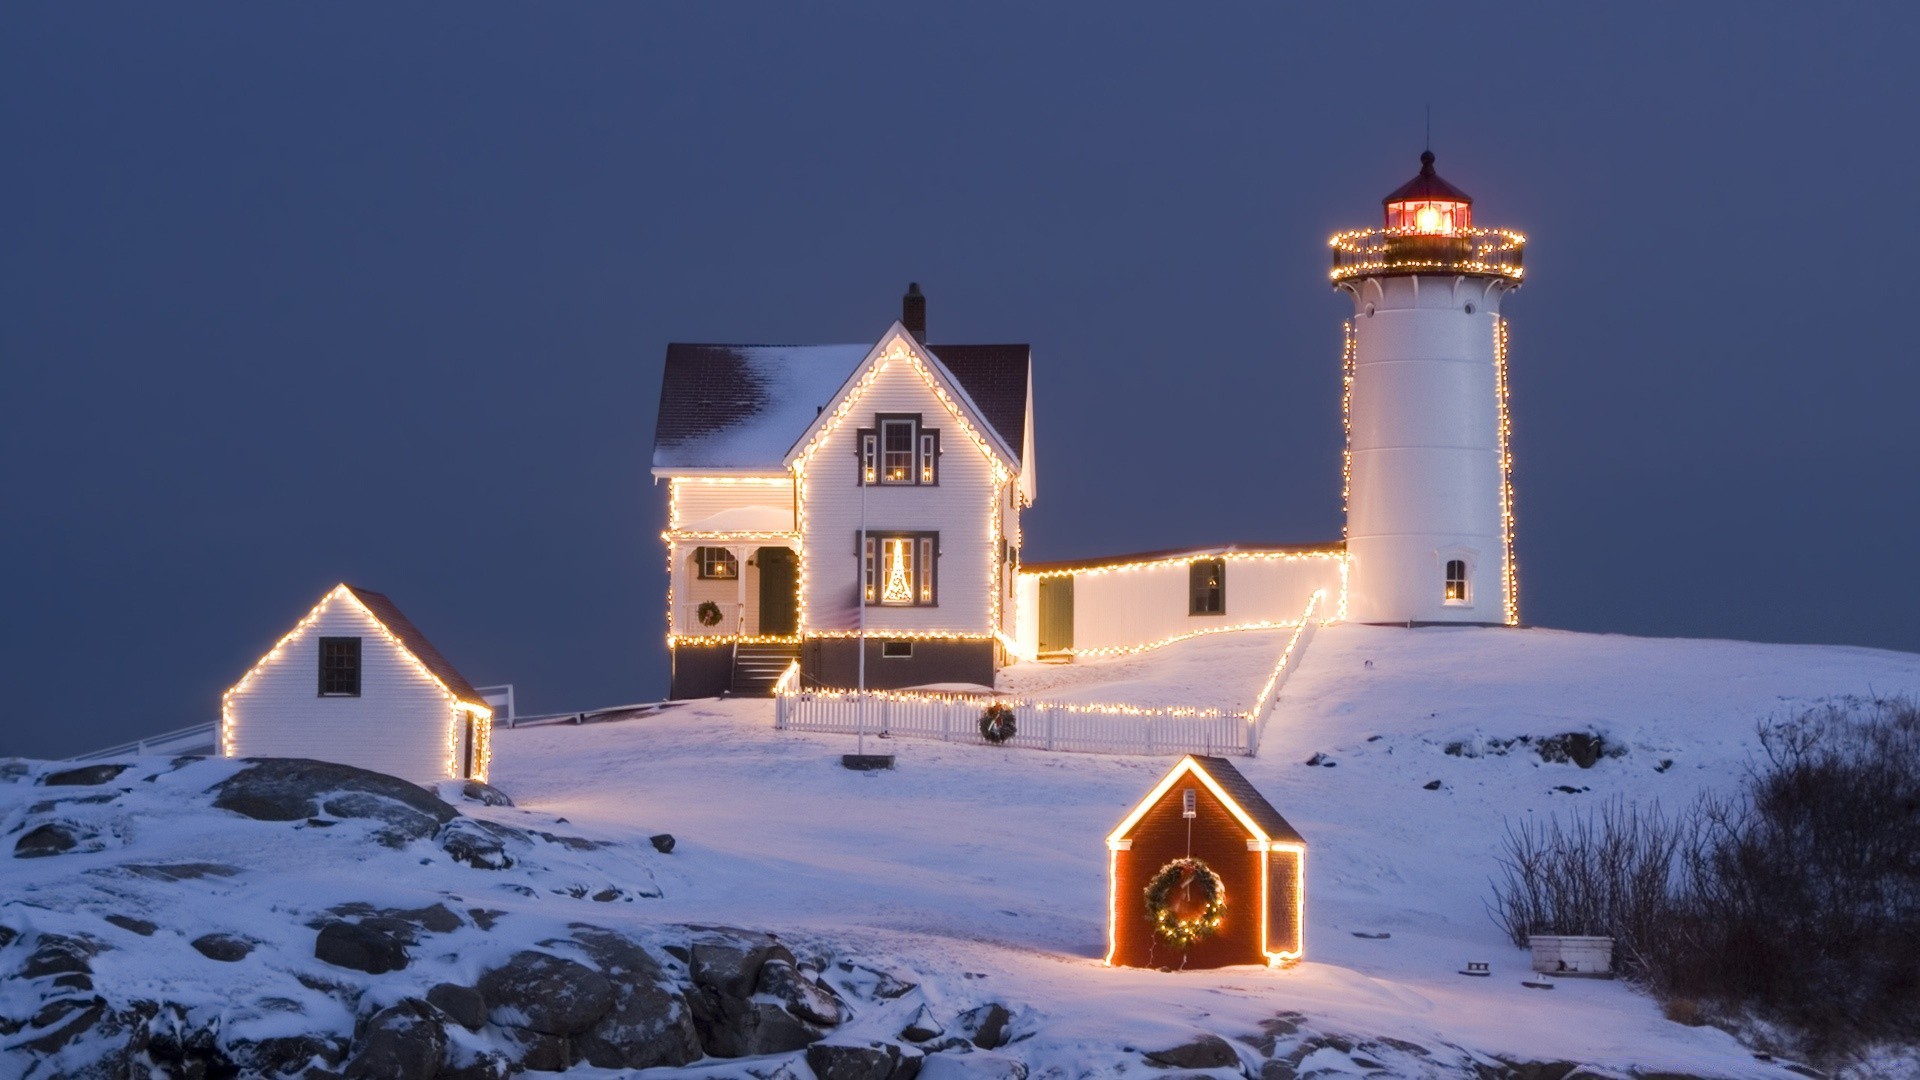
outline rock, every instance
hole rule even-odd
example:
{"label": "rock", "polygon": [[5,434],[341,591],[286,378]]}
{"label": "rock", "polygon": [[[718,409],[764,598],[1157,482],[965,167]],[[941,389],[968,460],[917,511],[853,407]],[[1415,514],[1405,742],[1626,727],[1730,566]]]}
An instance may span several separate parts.
{"label": "rock", "polygon": [[1564,763],[1570,761],[1583,769],[1591,768],[1608,750],[1603,737],[1593,733],[1570,732],[1541,739],[1536,749],[1542,760],[1551,763]]}
{"label": "rock", "polygon": [[[110,914],[104,917],[106,921],[130,932],[143,936],[151,936],[157,929],[156,924],[146,920],[119,914]],[[0,947],[6,943],[0,940]]]}
{"label": "rock", "polygon": [[119,869],[145,879],[168,882],[201,879],[209,877],[231,877],[240,874],[239,868],[227,865],[201,862],[188,862],[168,864],[123,864]]}
{"label": "rock", "polygon": [[448,1047],[447,1035],[435,1012],[420,1002],[410,1000],[377,1012],[367,1023],[360,1047],[349,1063],[344,1075],[349,1080],[434,1080],[445,1061]]}
{"label": "rock", "polygon": [[702,1043],[690,1007],[653,958],[640,947],[614,933],[594,927],[575,926],[575,936],[614,988],[612,1007],[585,1033],[573,1041],[576,1053],[597,1068],[638,1069],[688,1064],[702,1056]]}
{"label": "rock", "polygon": [[754,992],[760,968],[769,960],[777,957],[791,964],[795,962],[792,954],[771,935],[728,927],[708,928],[693,939],[690,952],[690,976],[696,984],[707,987],[725,996],[746,998]]}
{"label": "rock", "polygon": [[436,843],[453,859],[479,869],[497,870],[510,868],[515,862],[506,851],[504,839],[496,832],[477,820],[462,818],[451,822],[442,828],[436,837]]}
{"label": "rock", "polygon": [[847,976],[840,979],[842,987],[862,996],[884,1000],[893,1000],[902,997],[916,989],[916,984],[899,979],[889,973],[843,960],[836,966]]}
{"label": "rock", "polygon": [[1285,1061],[1271,1060],[1263,1063],[1259,1075],[1259,1080],[1296,1080],[1298,1073],[1294,1066]]}
{"label": "rock", "polygon": [[989,1050],[996,1049],[1009,1042],[1009,1026],[1012,1018],[1010,1012],[1001,1004],[996,1002],[970,1010],[957,1018],[957,1023],[977,1048]]}
{"label": "rock", "polygon": [[979,1051],[962,1055],[938,1054],[925,1057],[919,1073],[919,1080],[1028,1080],[1028,1066],[1014,1058],[990,1051]]}
{"label": "rock", "polygon": [[505,793],[485,782],[476,780],[466,780],[461,787],[461,794],[463,798],[491,807],[511,807],[515,805],[512,799]]}
{"label": "rock", "polygon": [[53,934],[42,934],[17,974],[22,978],[34,978],[72,974],[91,975],[90,959],[100,950],[84,940]]}
{"label": "rock", "polygon": [[1149,1063],[1163,1068],[1204,1069],[1235,1067],[1239,1066],[1239,1057],[1231,1045],[1217,1035],[1204,1034],[1190,1042],[1158,1051],[1148,1052],[1145,1056]]}
{"label": "rock", "polygon": [[382,913],[388,917],[403,920],[417,927],[433,933],[450,933],[462,928],[466,924],[458,915],[440,902],[426,907],[414,909],[390,909]]}
{"label": "rock", "polygon": [[1563,1080],[1579,1068],[1577,1063],[1568,1061],[1550,1062],[1529,1061],[1517,1062],[1500,1059],[1508,1068],[1508,1076],[1513,1080]]}
{"label": "rock", "polygon": [[80,849],[83,843],[87,844],[85,851],[104,850],[104,845],[90,842],[98,835],[84,827],[69,823],[48,822],[28,831],[17,840],[13,853],[16,858],[30,858],[52,856]]}
{"label": "rock", "polygon": [[376,930],[335,920],[322,927],[317,937],[314,956],[318,959],[332,965],[375,974],[405,969],[409,959],[402,943]]}
{"label": "rock", "polygon": [[336,818],[377,821],[382,824],[374,833],[375,840],[384,846],[399,849],[411,841],[432,836],[443,823],[437,816],[386,796],[357,791],[326,796],[321,803],[321,811]]}
{"label": "rock", "polygon": [[211,933],[195,939],[191,942],[192,947],[208,958],[216,961],[229,963],[241,961],[252,952],[256,943],[244,937],[223,933]]}
{"label": "rock", "polygon": [[0,761],[0,782],[15,783],[25,778],[29,773],[29,768],[26,762],[20,759],[15,758]]}
{"label": "rock", "polygon": [[476,1031],[486,1024],[487,1008],[484,997],[476,990],[451,983],[441,983],[431,987],[426,996],[426,1000],[459,1026],[470,1031]]}
{"label": "rock", "polygon": [[660,853],[671,853],[674,849],[676,842],[674,837],[670,834],[662,833],[650,837],[650,843]]}
{"label": "rock", "polygon": [[1431,791],[1440,790],[1443,786],[1442,781],[1436,779],[1422,786],[1424,790]]}
{"label": "rock", "polygon": [[108,763],[80,767],[47,774],[38,781],[42,786],[74,786],[103,784],[116,778],[131,765],[123,763]]}
{"label": "rock", "polygon": [[361,928],[371,930],[385,935],[406,946],[414,945],[418,942],[417,926],[406,920],[383,915],[372,915],[361,918],[357,923]]}
{"label": "rock", "polygon": [[448,1060],[436,1075],[435,1080],[507,1080],[518,1071],[512,1061],[496,1051],[450,1044]]}
{"label": "rock", "polygon": [[945,1029],[936,1019],[927,1005],[922,1004],[908,1023],[899,1033],[901,1038],[916,1043],[923,1043],[945,1034]]}
{"label": "rock", "polygon": [[922,1058],[918,1052],[904,1050],[893,1043],[874,1042],[863,1045],[816,1043],[807,1048],[807,1063],[819,1080],[911,1080],[919,1075]]}
{"label": "rock", "polygon": [[[212,805],[261,821],[295,821],[320,816],[323,800],[339,808],[328,811],[338,817],[377,816],[384,821],[391,805],[408,809],[441,825],[459,816],[456,810],[421,787],[395,777],[347,765],[296,758],[247,759],[248,767],[207,790],[215,795]],[[344,798],[355,794],[371,797],[367,799]]]}
{"label": "rock", "polygon": [[794,1016],[778,1005],[722,995],[706,987],[694,986],[687,991],[686,998],[701,1045],[711,1056],[730,1058],[789,1052],[803,1048],[824,1037],[825,1031]]}
{"label": "rock", "polygon": [[524,1028],[537,1033],[559,1036],[573,1036],[586,1032],[612,1007],[614,988],[605,976],[577,962],[546,953],[523,949],[512,956],[505,965],[486,972],[476,986],[488,1005],[490,1018],[496,1023]]}
{"label": "rock", "polygon": [[844,1020],[840,1001],[814,982],[805,978],[795,964],[779,957],[767,961],[760,969],[755,988],[758,994],[771,996],[781,1001],[789,1012],[814,1024],[835,1027]]}
{"label": "rock", "polygon": [[337,1075],[331,1072],[346,1058],[348,1046],[345,1040],[332,1036],[304,1034],[266,1038],[255,1041],[237,1041],[226,1047],[226,1055],[241,1076],[254,1077],[309,1076]]}

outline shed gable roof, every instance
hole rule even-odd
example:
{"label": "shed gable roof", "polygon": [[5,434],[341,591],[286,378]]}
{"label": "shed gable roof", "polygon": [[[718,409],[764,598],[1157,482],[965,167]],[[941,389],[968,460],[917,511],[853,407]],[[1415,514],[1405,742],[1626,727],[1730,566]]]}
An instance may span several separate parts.
{"label": "shed gable roof", "polygon": [[1174,785],[1182,775],[1193,774],[1222,798],[1252,838],[1304,846],[1304,839],[1238,770],[1229,759],[1214,756],[1188,755],[1170,771],[1150,793],[1133,807],[1108,837],[1109,841],[1123,840],[1144,815],[1162,799],[1169,796]]}
{"label": "shed gable roof", "polygon": [[[872,345],[753,345],[672,343],[667,348],[653,455],[654,469],[700,469],[781,470],[790,451],[873,351]],[[990,431],[1020,461],[1026,425],[1030,347],[1024,344],[926,346]]]}
{"label": "shed gable roof", "polygon": [[341,583],[322,597],[306,615],[242,676],[226,693],[228,699],[241,692],[261,669],[279,656],[285,646],[306,631],[340,598],[351,600],[385,631],[395,646],[417,663],[456,700],[490,714],[491,706],[411,622],[385,594]]}

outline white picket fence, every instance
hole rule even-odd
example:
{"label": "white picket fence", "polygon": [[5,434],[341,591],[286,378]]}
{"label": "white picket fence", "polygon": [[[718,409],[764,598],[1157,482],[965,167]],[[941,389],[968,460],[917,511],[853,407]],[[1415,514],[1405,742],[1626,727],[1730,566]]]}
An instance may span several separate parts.
{"label": "white picket fence", "polygon": [[864,733],[979,744],[988,742],[980,732],[981,713],[997,702],[1014,710],[1016,735],[1001,745],[1055,751],[1157,755],[1183,753],[1249,757],[1257,755],[1260,733],[1280,697],[1280,690],[1300,662],[1319,624],[1313,615],[1326,594],[1313,594],[1251,708],[1243,713],[1211,709],[1142,709],[1123,706],[1082,705],[1027,698],[886,691],[806,691],[798,688],[799,664],[791,665],[774,686],[776,729],[844,734]]}
{"label": "white picket fence", "polygon": [[1016,734],[1003,745],[1044,750],[1147,755],[1182,753],[1247,756],[1253,753],[1250,717],[1221,711],[1191,714],[1111,712],[1043,700],[990,697],[799,692],[776,697],[776,729],[851,734],[863,729],[868,733],[985,745],[979,722],[984,709],[996,702],[1014,709]]}

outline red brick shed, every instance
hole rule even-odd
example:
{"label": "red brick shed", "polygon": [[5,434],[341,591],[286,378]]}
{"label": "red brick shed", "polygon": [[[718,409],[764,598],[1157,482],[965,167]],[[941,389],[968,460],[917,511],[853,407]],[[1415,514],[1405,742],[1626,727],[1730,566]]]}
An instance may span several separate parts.
{"label": "red brick shed", "polygon": [[[1192,755],[1182,759],[1122,820],[1106,839],[1109,852],[1109,964],[1118,966],[1205,968],[1244,964],[1274,965],[1297,961],[1303,953],[1304,839],[1226,758]],[[1157,934],[1145,895],[1151,882],[1169,863],[1188,857],[1199,859],[1220,879],[1223,905],[1217,930],[1182,949]]]}

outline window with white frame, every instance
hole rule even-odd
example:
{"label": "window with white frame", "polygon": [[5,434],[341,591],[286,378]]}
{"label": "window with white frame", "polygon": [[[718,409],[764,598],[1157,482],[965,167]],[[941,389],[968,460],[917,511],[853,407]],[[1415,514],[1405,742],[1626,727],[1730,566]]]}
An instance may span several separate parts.
{"label": "window with white frame", "polygon": [[1445,564],[1443,595],[1444,602],[1448,604],[1466,604],[1470,601],[1468,569],[1467,562],[1462,559],[1450,559]]}
{"label": "window with white frame", "polygon": [[922,427],[920,414],[877,414],[874,427],[860,429],[858,433],[859,483],[865,484],[917,486],[938,484],[939,430]]}
{"label": "window with white frame", "polygon": [[863,601],[870,606],[937,606],[938,533],[929,532],[868,531],[865,535],[864,548],[861,552]]}
{"label": "window with white frame", "polygon": [[739,577],[738,561],[731,551],[723,547],[704,546],[695,549],[694,557],[697,568],[697,577],[702,580],[733,580]]}
{"label": "window with white frame", "polygon": [[1225,559],[1196,559],[1189,564],[1189,615],[1224,615],[1224,595]]}

